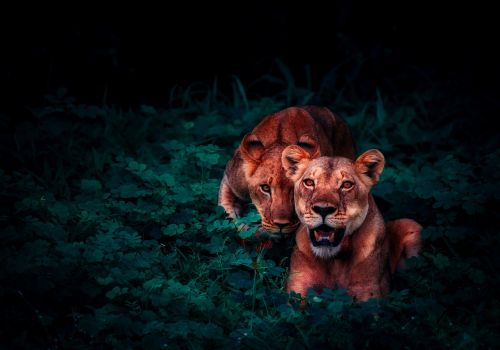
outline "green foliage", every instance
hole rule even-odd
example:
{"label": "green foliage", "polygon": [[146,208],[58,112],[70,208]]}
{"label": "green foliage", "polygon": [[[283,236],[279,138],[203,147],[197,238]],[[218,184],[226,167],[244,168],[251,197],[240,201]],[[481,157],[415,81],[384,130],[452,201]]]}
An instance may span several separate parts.
{"label": "green foliage", "polygon": [[344,290],[327,290],[318,295],[311,291],[306,297],[308,308],[299,309],[301,295],[288,296],[284,290],[292,241],[277,243],[272,250],[257,250],[258,215],[254,210],[237,222],[229,221],[216,203],[221,172],[241,137],[264,116],[290,103],[310,100],[312,91],[298,88],[286,66],[279,64],[287,90],[273,99],[250,99],[239,79],[234,80],[235,100],[218,99],[216,84],[202,99],[191,89],[172,95],[172,108],[163,110],[144,105],[140,110],[125,112],[109,107],[75,105],[72,99],[55,97],[45,107],[31,110],[36,120],[24,123],[2,140],[6,154],[0,173],[3,213],[0,219],[2,242],[0,249],[0,294],[3,301],[0,336],[10,348],[232,348],[491,348],[500,346],[498,325],[500,302],[496,295],[499,285],[498,235],[492,224],[497,218],[500,153],[494,144],[474,142],[460,136],[453,126],[467,121],[465,115],[451,123],[435,116],[442,115],[440,95],[416,94],[395,103],[376,90],[372,100],[356,104],[339,99],[333,109],[343,115],[352,128],[359,152],[375,146],[384,153],[388,162],[380,183],[373,189],[376,196],[386,202],[385,218],[413,217],[424,225],[425,247],[421,258],[409,260],[408,269],[398,273],[392,294],[381,300],[355,304]]}

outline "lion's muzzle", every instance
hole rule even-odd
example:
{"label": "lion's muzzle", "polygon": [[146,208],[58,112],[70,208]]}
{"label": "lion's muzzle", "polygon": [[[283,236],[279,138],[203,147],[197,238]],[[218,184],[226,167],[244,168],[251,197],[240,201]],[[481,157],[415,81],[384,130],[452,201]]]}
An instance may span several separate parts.
{"label": "lion's muzzle", "polygon": [[337,247],[341,242],[345,234],[345,227],[338,228],[334,228],[329,226],[325,224],[323,224],[313,229],[309,229],[310,237],[311,243],[312,241],[313,246],[318,247]]}

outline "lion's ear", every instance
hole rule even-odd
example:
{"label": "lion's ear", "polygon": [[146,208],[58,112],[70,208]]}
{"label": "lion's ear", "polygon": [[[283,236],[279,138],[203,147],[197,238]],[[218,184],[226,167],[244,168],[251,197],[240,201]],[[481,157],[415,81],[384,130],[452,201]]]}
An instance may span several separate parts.
{"label": "lion's ear", "polygon": [[356,159],[355,164],[356,171],[360,174],[363,180],[369,185],[374,185],[377,183],[384,168],[385,163],[385,159],[383,155],[380,151],[375,149],[372,149],[365,152]]}
{"label": "lion's ear", "polygon": [[308,165],[311,159],[310,155],[307,151],[300,147],[295,145],[287,146],[282,153],[282,166],[286,172],[286,176],[294,182],[298,181],[300,179]]}
{"label": "lion's ear", "polygon": [[307,134],[303,134],[299,139],[297,143],[298,147],[299,146],[309,153],[311,159],[319,158],[320,154],[320,148],[316,140],[311,136]]}
{"label": "lion's ear", "polygon": [[243,139],[240,145],[240,149],[241,155],[244,160],[248,162],[258,162],[264,152],[264,148],[263,144],[256,135],[250,134],[246,134]]}

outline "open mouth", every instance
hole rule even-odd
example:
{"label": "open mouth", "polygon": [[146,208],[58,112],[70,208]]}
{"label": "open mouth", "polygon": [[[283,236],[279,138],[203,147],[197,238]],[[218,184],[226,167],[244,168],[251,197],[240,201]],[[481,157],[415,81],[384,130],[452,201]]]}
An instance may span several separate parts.
{"label": "open mouth", "polygon": [[329,226],[325,224],[323,224],[313,229],[309,229],[310,237],[313,246],[318,247],[337,247],[340,243],[345,234],[345,227],[341,228],[334,228]]}

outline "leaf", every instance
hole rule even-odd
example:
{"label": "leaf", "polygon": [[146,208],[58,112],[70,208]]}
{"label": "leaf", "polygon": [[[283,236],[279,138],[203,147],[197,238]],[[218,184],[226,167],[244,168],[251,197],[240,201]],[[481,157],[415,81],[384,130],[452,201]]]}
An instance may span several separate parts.
{"label": "leaf", "polygon": [[423,228],[422,233],[422,238],[426,239],[430,239],[433,241],[442,237],[443,237],[444,233],[444,232],[443,228],[434,226],[431,226]]}
{"label": "leaf", "polygon": [[249,227],[245,226],[240,226],[241,230],[238,232],[238,236],[242,239],[246,239],[251,237],[255,235],[259,228],[258,226]]}
{"label": "leaf", "polygon": [[127,169],[128,169],[134,172],[139,173],[143,172],[147,168],[146,164],[143,164],[138,162],[134,160],[130,160],[128,163]]}
{"label": "leaf", "polygon": [[183,224],[171,224],[162,229],[163,234],[167,236],[175,236],[184,233],[185,229],[185,225]]}
{"label": "leaf", "polygon": [[128,183],[122,185],[117,188],[112,190],[112,193],[114,193],[125,199],[135,198],[147,196],[152,194],[151,190],[142,189],[137,186],[137,184],[132,183]]}
{"label": "leaf", "polygon": [[434,256],[431,256],[432,259],[434,264],[438,269],[443,270],[451,265],[450,264],[449,258],[441,254],[438,254]]}
{"label": "leaf", "polygon": [[240,271],[236,272],[230,273],[226,280],[229,284],[235,288],[245,290],[251,288],[253,285],[253,278],[251,278],[248,272],[243,271]]}
{"label": "leaf", "polygon": [[341,313],[343,309],[344,305],[344,303],[340,301],[331,301],[333,302],[329,303],[327,308],[329,312],[330,312],[333,314]]}
{"label": "leaf", "polygon": [[99,277],[96,277],[96,281],[101,285],[107,285],[111,284],[114,280],[113,277],[109,276],[107,276],[103,278]]}
{"label": "leaf", "polygon": [[39,220],[35,220],[27,226],[36,236],[41,237],[54,242],[61,241],[65,241],[67,238],[67,233],[62,226],[55,224],[40,222]]}
{"label": "leaf", "polygon": [[151,106],[147,105],[141,105],[140,107],[140,111],[145,114],[149,114],[153,115],[157,114],[157,112],[155,108]]}
{"label": "leaf", "polygon": [[126,287],[121,288],[117,286],[118,287],[115,287],[110,291],[106,293],[106,297],[107,297],[112,300],[119,296],[126,294],[128,292],[128,288]]}
{"label": "leaf", "polygon": [[198,153],[196,153],[196,157],[200,160],[201,164],[205,165],[206,166],[212,166],[217,164],[220,157],[219,154],[214,153],[210,153],[200,152]]}
{"label": "leaf", "polygon": [[92,194],[101,191],[102,187],[101,183],[97,180],[93,179],[82,179],[81,182],[80,188],[83,193]]}
{"label": "leaf", "polygon": [[280,313],[282,318],[283,318],[289,321],[295,318],[297,318],[301,315],[290,305],[286,304],[280,304],[277,309]]}
{"label": "leaf", "polygon": [[[236,224],[240,227],[248,227],[253,224],[260,223],[260,215],[255,211],[251,211],[244,216],[236,220]],[[250,234],[246,237],[242,237],[242,238],[246,238],[248,237],[254,233],[257,229]]]}
{"label": "leaf", "polygon": [[94,249],[87,251],[84,255],[84,256],[88,262],[94,263],[103,261],[104,256],[104,252],[102,250],[98,249]]}
{"label": "leaf", "polygon": [[149,292],[160,289],[161,288],[165,285],[166,281],[164,278],[157,277],[159,278],[154,278],[145,282],[144,281],[143,287],[145,290]]}
{"label": "leaf", "polygon": [[462,206],[469,215],[472,215],[480,213],[484,211],[483,207],[479,204],[474,202],[475,201],[467,201],[463,203]]}
{"label": "leaf", "polygon": [[173,175],[168,173],[161,174],[158,178],[162,184],[169,186],[174,186],[176,183],[175,179]]}
{"label": "leaf", "polygon": [[49,209],[53,215],[57,217],[59,222],[62,224],[66,224],[70,216],[70,212],[69,205],[68,203],[56,202]]}
{"label": "leaf", "polygon": [[163,330],[165,329],[166,325],[165,323],[157,320],[153,320],[153,321],[147,323],[141,331],[141,334],[144,335],[152,333],[159,333]]}
{"label": "leaf", "polygon": [[222,237],[216,236],[212,236],[210,242],[210,243],[205,245],[204,248],[212,254],[215,254],[222,253],[225,247],[225,240],[222,239]]}
{"label": "leaf", "polygon": [[161,144],[161,145],[165,150],[170,151],[177,151],[185,148],[187,146],[181,142],[177,140],[170,140],[166,142]]}

